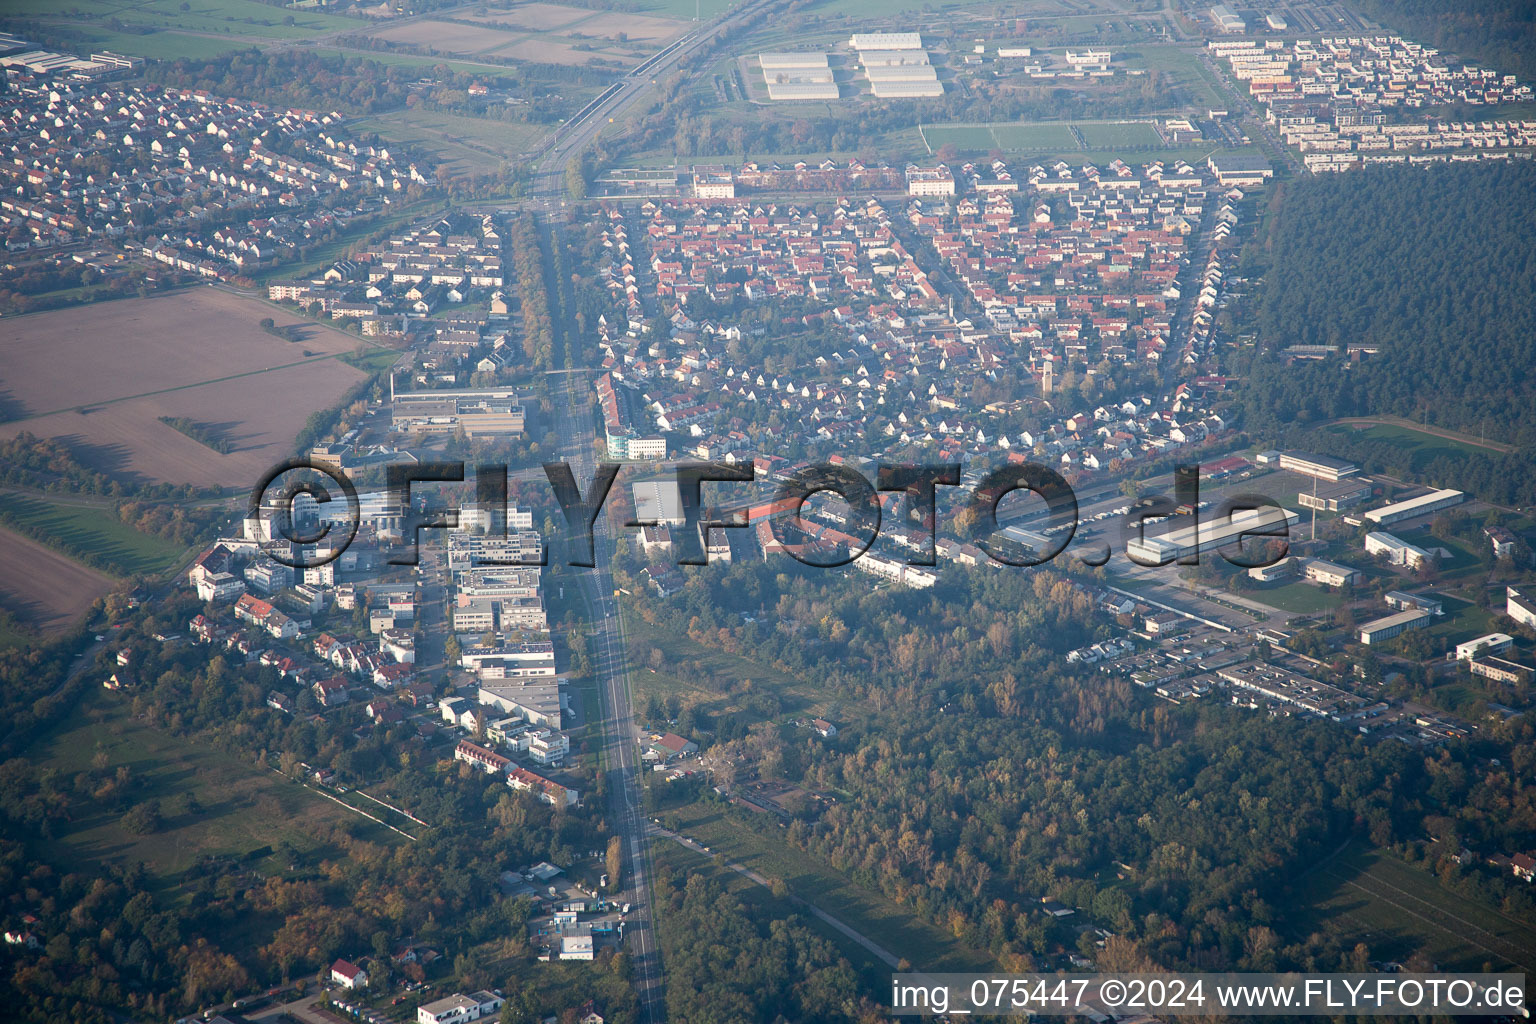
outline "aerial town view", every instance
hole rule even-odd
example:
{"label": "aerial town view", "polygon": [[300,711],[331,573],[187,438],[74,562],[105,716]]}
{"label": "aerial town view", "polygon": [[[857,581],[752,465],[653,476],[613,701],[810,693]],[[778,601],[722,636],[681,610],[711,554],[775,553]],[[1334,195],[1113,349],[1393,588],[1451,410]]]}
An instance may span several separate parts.
{"label": "aerial town view", "polygon": [[1105,1024],[1268,1018],[1524,1021],[1536,933],[1536,20],[1521,0],[2,0],[0,11],[0,1017],[23,1024],[845,1024],[1038,1016]]}

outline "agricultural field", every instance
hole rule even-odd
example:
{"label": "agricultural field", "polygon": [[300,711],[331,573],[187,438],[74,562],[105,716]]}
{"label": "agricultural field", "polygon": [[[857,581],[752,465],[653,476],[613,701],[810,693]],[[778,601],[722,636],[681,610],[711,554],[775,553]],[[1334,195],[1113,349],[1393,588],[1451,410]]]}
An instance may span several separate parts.
{"label": "agricultural field", "polygon": [[[34,19],[63,28],[82,37],[91,46],[156,59],[183,57],[205,58],[256,43],[301,40],[358,27],[356,21],[313,11],[291,10],[252,0],[191,0],[185,5],[178,0],[72,0],[64,5],[50,0],[13,0],[4,5],[5,16]],[[114,19],[118,26],[106,27]]]}
{"label": "agricultural field", "polygon": [[164,733],[129,715],[129,698],[93,688],[80,709],[59,729],[41,738],[26,754],[44,770],[55,769],[69,777],[88,768],[99,751],[112,771],[125,766],[136,781],[136,800],[159,800],[165,825],[147,836],[127,831],[116,814],[96,813],[69,822],[57,835],[58,854],[76,870],[144,862],[162,895],[171,903],[178,901],[178,888],[204,855],[243,857],[266,850],[252,866],[281,870],[272,853],[280,842],[288,842],[303,855],[322,851],[329,832],[343,827],[387,843],[392,833],[277,773],[214,748]]}
{"label": "agricultural field", "polygon": [[453,21],[431,19],[383,26],[370,32],[375,38],[455,56],[511,59],[550,64],[579,65],[600,61],[634,63],[687,30],[688,22],[645,14],[586,9],[542,2],[524,4],[478,8]]}
{"label": "agricultural field", "polygon": [[1482,970],[1485,963],[1493,963],[1493,969],[1529,971],[1536,967],[1536,925],[1505,913],[1500,908],[1449,890],[1435,877],[1385,851],[1352,847],[1308,876],[1297,891],[1295,922],[1303,934],[1323,929],[1338,936],[1346,946],[1366,942],[1373,960],[1405,960],[1416,952],[1423,953],[1443,971]]}
{"label": "agricultural field", "polygon": [[0,528],[0,605],[22,625],[47,633],[61,632],[79,618],[97,598],[107,593],[115,583],[109,575],[82,565],[46,546],[7,529]]}
{"label": "agricultural field", "polygon": [[[7,359],[0,368],[0,437],[25,432],[67,440],[86,464],[132,481],[188,483],[198,486],[249,486],[269,467],[289,455],[295,437],[311,413],[331,406],[366,375],[338,358],[356,349],[357,339],[322,325],[305,325],[293,343],[264,332],[258,324],[263,317],[291,323],[295,318],[263,302],[203,286],[159,296],[102,303],[8,319]],[[233,447],[222,455],[160,421],[161,417],[186,417]]]}
{"label": "agricultural field", "polygon": [[0,513],[5,523],[22,526],[38,533],[43,541],[63,551],[88,552],[107,566],[114,566],[131,575],[155,574],[171,567],[187,551],[179,544],[140,532],[122,521],[110,508],[103,505],[24,495],[10,492],[0,492]]}

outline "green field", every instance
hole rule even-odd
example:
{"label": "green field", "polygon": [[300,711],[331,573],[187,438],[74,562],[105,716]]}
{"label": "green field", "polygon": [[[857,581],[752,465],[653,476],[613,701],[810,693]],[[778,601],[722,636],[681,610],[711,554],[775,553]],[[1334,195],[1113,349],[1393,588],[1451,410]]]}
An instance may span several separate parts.
{"label": "green field", "polygon": [[36,539],[70,554],[80,551],[90,551],[126,575],[146,575],[161,572],[173,566],[187,551],[182,545],[142,533],[122,522],[110,508],[3,492],[0,496],[0,509],[8,524],[42,531]]}
{"label": "green field", "polygon": [[645,15],[691,21],[697,16],[702,21],[707,21],[735,6],[741,0],[639,0],[639,3],[624,9]]}
{"label": "green field", "polygon": [[317,46],[310,51],[316,54],[329,57],[342,56],[354,59],[370,60],[386,66],[399,66],[415,68],[429,68],[442,65],[458,72],[479,75],[489,84],[499,76],[508,76],[515,70],[511,67],[493,66],[482,62],[452,60],[434,56],[423,56],[357,49],[345,49],[333,47]]}
{"label": "green field", "polygon": [[1086,151],[1094,153],[1093,159],[1103,161],[1119,156],[1129,162],[1144,162],[1151,158],[1200,160],[1216,146],[1165,148],[1152,123],[1145,121],[1079,122],[1033,122],[978,124],[929,124],[921,126],[921,136],[931,153],[948,143],[965,152],[985,152],[995,148],[1004,151],[1069,157]]}
{"label": "green field", "polygon": [[1336,423],[1326,428],[1327,433],[1352,440],[1364,440],[1387,444],[1409,455],[1411,468],[1416,471],[1439,458],[1460,459],[1472,454],[1486,456],[1497,450],[1508,450],[1508,446],[1494,442],[1479,443],[1472,438],[1458,439],[1453,436],[1442,436],[1417,429],[1408,424],[1354,421],[1346,423]]}
{"label": "green field", "polygon": [[1506,914],[1498,908],[1448,890],[1432,875],[1410,865],[1387,852],[1354,847],[1314,872],[1300,884],[1292,919],[1301,936],[1322,929],[1335,935],[1347,948],[1358,942],[1367,943],[1372,960],[1405,960],[1416,952],[1426,954],[1442,971],[1481,970],[1486,962],[1496,970],[1516,969],[1528,972],[1536,968],[1536,923]]}
{"label": "green field", "polygon": [[[676,819],[680,833],[722,855],[769,878],[782,879],[794,895],[818,907],[896,955],[927,971],[982,971],[993,965],[989,954],[962,946],[953,936],[921,920],[911,910],[846,878],[841,872],[781,840],[768,814],[753,816],[762,820],[749,823],[741,816],[752,813],[703,801],[661,813],[664,822]],[[671,840],[656,839],[652,848],[659,849]]]}
{"label": "green field", "polygon": [[402,110],[374,116],[358,122],[354,127],[359,132],[376,132],[385,140],[428,150],[461,173],[491,169],[498,163],[514,161],[549,131],[549,126],[519,122],[506,122],[421,110]]}
{"label": "green field", "polygon": [[[626,609],[624,625],[632,660],[631,680],[641,707],[650,696],[678,696],[682,704],[715,714],[735,712],[750,693],[768,694],[779,699],[782,714],[827,714],[831,709],[818,701],[822,694],[814,686],[760,662],[703,645],[650,624]],[[672,670],[684,661],[697,663],[714,680],[716,689],[680,679]],[[647,666],[651,648],[662,650],[666,661],[659,672]]]}
{"label": "green field", "polygon": [[1342,598],[1336,593],[1331,593],[1322,587],[1299,581],[1294,581],[1286,584],[1242,593],[1244,597],[1281,610],[1295,613],[1308,614],[1331,610],[1339,606]]}
{"label": "green field", "polygon": [[723,886],[735,895],[754,917],[759,915],[779,919],[794,915],[808,928],[835,945],[858,973],[865,986],[873,992],[881,992],[889,982],[891,969],[862,946],[793,902],[775,898],[769,890],[746,877],[668,839],[656,838],[651,843],[651,860],[656,866],[687,875],[701,875]]}
{"label": "green field", "polygon": [[991,133],[998,147],[1010,151],[1056,151],[1077,149],[1078,145],[1070,126],[1062,123],[1018,123],[992,126]]}
{"label": "green field", "polygon": [[1162,147],[1163,143],[1154,126],[1147,122],[1091,122],[1077,125],[1090,149]]}
{"label": "green field", "polygon": [[93,26],[71,24],[70,31],[81,40],[74,45],[82,49],[106,50],[153,60],[198,59],[210,59],[232,51],[246,49],[252,45],[249,41],[233,38],[227,40],[168,31],[156,31],[146,34],[119,32]]}
{"label": "green field", "polygon": [[70,0],[66,5],[52,0],[8,0],[4,7],[7,15],[73,23],[91,27],[114,18],[127,27],[178,30],[190,33],[228,34],[235,39],[299,39],[326,32],[356,29],[360,23],[353,20],[311,11],[292,10],[251,0],[189,0],[183,12],[180,0]]}
{"label": "green field", "polygon": [[[56,731],[40,739],[26,754],[41,770],[56,769],[67,778],[90,768],[98,752],[104,754],[108,772],[125,766],[132,775],[134,801],[159,800],[165,825],[158,832],[140,836],[122,828],[118,812],[96,811],[76,818],[58,830],[55,851],[47,858],[70,864],[70,870],[102,871],[107,864],[145,863],[158,889],[174,901],[178,887],[202,856],[243,856],[286,841],[303,854],[329,850],[324,837],[340,826],[376,841],[386,842],[393,833],[246,759],[194,739],[179,739],[130,716],[128,697],[90,689],[77,714]],[[252,865],[276,871],[283,868],[268,854]],[[189,809],[189,799],[201,808],[195,812]]]}

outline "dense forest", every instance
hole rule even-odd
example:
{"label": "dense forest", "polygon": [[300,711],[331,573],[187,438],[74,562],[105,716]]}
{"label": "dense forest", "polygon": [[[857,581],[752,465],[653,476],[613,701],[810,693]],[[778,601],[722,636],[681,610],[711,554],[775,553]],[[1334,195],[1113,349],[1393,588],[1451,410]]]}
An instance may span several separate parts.
{"label": "dense forest", "polygon": [[1442,0],[1355,0],[1354,7],[1367,16],[1403,35],[1483,64],[1503,73],[1515,74],[1527,81],[1536,78],[1536,7],[1523,0],[1459,0],[1455,3],[1446,3]]}
{"label": "dense forest", "polygon": [[[1533,770],[1530,725],[1500,725],[1466,748],[1425,751],[1367,741],[1336,725],[1265,716],[1216,704],[1175,707],[1149,699],[1125,679],[1066,664],[1064,651],[1114,630],[1078,582],[1053,571],[950,570],[931,591],[876,590],[837,574],[754,563],[690,571],[685,589],[666,604],[638,602],[634,613],[699,644],[811,682],[842,731],[830,742],[792,724],[796,699],[764,687],[744,687],[693,659],[636,649],[631,656],[715,696],[692,704],[648,702],[646,718],[691,736],[736,766],[715,781],[780,780],[837,800],[808,802],[785,831],[767,828],[1011,967],[1049,967],[1062,949],[1077,949],[1075,932],[1038,911],[1040,898],[1058,898],[1120,938],[1123,962],[1198,969],[1342,968],[1355,953],[1318,936],[1288,934],[1289,884],[1298,873],[1352,837],[1423,860],[1423,836],[1453,834],[1473,849],[1516,850],[1536,835],[1536,804],[1522,780]],[[1481,894],[1516,915],[1536,910],[1520,883],[1487,878]]]}
{"label": "dense forest", "polygon": [[[1413,167],[1379,167],[1343,175],[1325,175],[1288,185],[1268,235],[1249,259],[1267,273],[1255,299],[1254,322],[1259,340],[1243,400],[1248,430],[1280,436],[1340,417],[1389,414],[1518,445],[1521,452],[1413,467],[1426,479],[1469,487],[1493,501],[1536,502],[1536,483],[1528,453],[1536,443],[1536,423],[1528,414],[1536,395],[1536,165],[1517,161]],[[1325,359],[1292,359],[1284,350],[1295,345],[1336,346],[1339,351]],[[1386,451],[1373,451],[1366,460],[1380,470],[1403,471]],[[1335,455],[1363,458],[1366,451],[1337,450],[1341,441],[1330,434],[1327,448]],[[1375,347],[1354,361],[1344,354],[1349,345]]]}

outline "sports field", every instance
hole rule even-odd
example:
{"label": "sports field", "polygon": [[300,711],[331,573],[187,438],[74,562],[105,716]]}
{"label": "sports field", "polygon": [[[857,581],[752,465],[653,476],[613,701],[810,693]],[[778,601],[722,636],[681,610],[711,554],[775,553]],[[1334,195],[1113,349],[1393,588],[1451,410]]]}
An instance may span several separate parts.
{"label": "sports field", "polygon": [[966,152],[986,152],[993,149],[1018,153],[1062,153],[1081,150],[1098,151],[1122,149],[1160,148],[1162,144],[1152,123],[1143,121],[1107,122],[1033,122],[974,124],[929,124],[921,126],[920,132],[931,154],[947,144]]}
{"label": "sports field", "polygon": [[[310,414],[331,406],[366,375],[335,357],[355,351],[358,340],[328,327],[306,324],[297,343],[263,332],[261,318],[290,323],[296,318],[263,302],[206,286],[163,295],[94,304],[8,319],[7,356],[0,368],[0,437],[24,432],[66,439],[87,464],[129,480],[245,487],[289,453],[295,437]],[[160,421],[161,416],[190,418],[232,444],[230,454],[220,454]]]}

